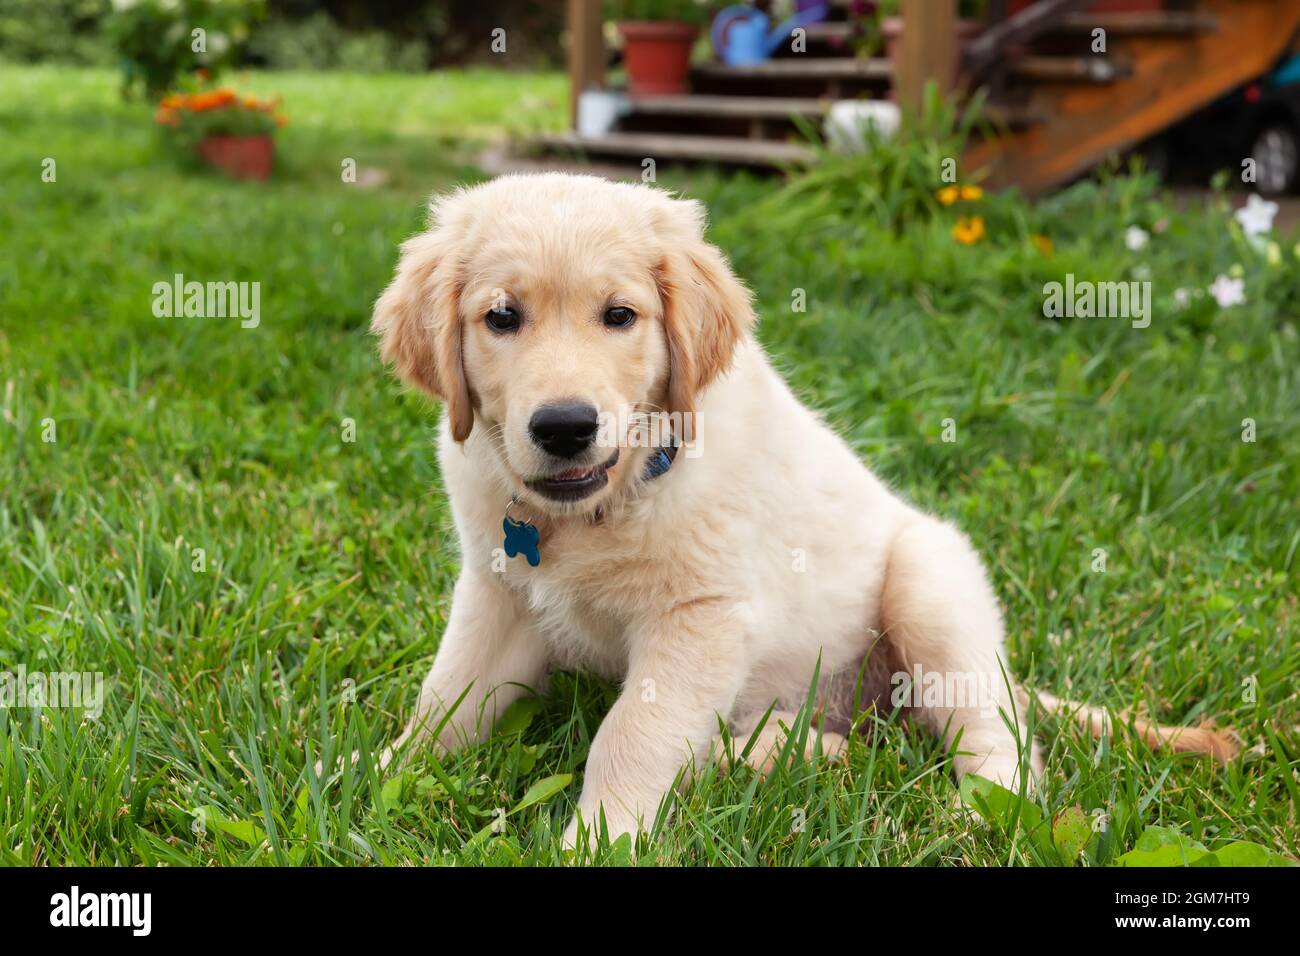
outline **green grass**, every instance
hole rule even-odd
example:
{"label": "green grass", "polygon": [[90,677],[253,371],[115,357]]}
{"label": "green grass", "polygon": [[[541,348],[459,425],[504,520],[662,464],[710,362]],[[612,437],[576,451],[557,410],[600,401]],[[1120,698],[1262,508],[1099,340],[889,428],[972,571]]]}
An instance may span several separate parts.
{"label": "green grass", "polygon": [[[431,190],[475,178],[475,152],[491,135],[563,123],[563,79],[480,73],[415,78],[254,74],[238,86],[285,98],[280,171],[272,185],[240,185],[176,168],[155,142],[146,107],[121,102],[108,72],[0,67],[0,670],[103,672],[107,691],[98,720],[71,709],[0,709],[0,861],[25,864],[555,863],[589,743],[616,689],[584,676],[561,675],[548,699],[514,711],[510,732],[441,764],[426,753],[386,783],[366,760],[324,785],[309,768],[359,748],[367,757],[397,732],[438,644],[458,563],[433,454],[433,415],[388,378],[365,331],[371,306]],[[986,557],[1007,614],[1011,666],[1019,679],[1118,708],[1139,705],[1165,721],[1231,723],[1252,749],[1228,767],[1152,752],[1127,738],[1101,745],[1052,720],[1043,725],[1049,775],[1037,800],[1049,816],[1075,805],[1110,822],[1084,855],[1096,865],[1132,848],[1146,825],[1169,826],[1211,846],[1242,839],[1294,855],[1300,762],[1296,574],[1300,396],[1297,264],[1288,238],[1276,268],[1246,248],[1219,213],[1177,212],[1137,177],[1084,184],[1034,208],[1012,197],[986,200],[989,239],[969,249],[950,240],[951,211],[920,219],[895,237],[749,178],[664,173],[660,180],[709,201],[719,241],[758,293],[765,342],[796,385],[896,489],[962,525]],[[893,721],[854,741],[847,767],[797,763],[768,780],[710,769],[679,797],[673,819],[638,856],[641,863],[1010,864],[1053,862],[1033,840],[957,813],[945,749],[922,732]],[[1041,283],[1067,271],[1103,279],[1128,276],[1138,260],[1150,267],[1158,309],[1149,330],[1114,320],[1043,319]],[[190,278],[260,281],[262,323],[153,317],[150,288],[178,271]],[[1207,284],[1237,261],[1248,278],[1246,307],[1172,311],[1174,287]],[[1124,251],[1124,226],[1169,222],[1140,258]],[[341,183],[344,157],[388,174],[376,189]],[[497,837],[473,839],[499,811],[520,806]],[[524,794],[572,776],[567,788],[532,804]],[[1027,241],[1037,231],[1057,243],[1049,260]],[[57,159],[57,183],[40,182],[42,158]],[[807,312],[791,312],[793,289],[806,290]],[[605,863],[627,859],[623,846],[596,852]],[[1257,421],[1258,441],[1240,440],[1246,417]],[[944,419],[954,420],[957,442],[940,440]],[[1096,548],[1106,549],[1106,572],[1091,571]]]}

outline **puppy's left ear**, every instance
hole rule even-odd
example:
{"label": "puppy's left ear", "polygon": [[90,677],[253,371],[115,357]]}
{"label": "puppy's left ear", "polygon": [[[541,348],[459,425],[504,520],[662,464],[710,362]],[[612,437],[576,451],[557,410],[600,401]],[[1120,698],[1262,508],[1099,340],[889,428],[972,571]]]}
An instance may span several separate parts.
{"label": "puppy's left ear", "polygon": [[[694,412],[696,395],[730,367],[736,348],[757,323],[750,292],[735,276],[723,253],[703,239],[704,207],[696,201],[671,200],[671,211],[661,218],[660,232],[665,252],[656,276],[664,306],[664,321],[668,343],[670,371],[668,402],[671,411],[686,414]],[[691,440],[689,424],[686,440]]]}

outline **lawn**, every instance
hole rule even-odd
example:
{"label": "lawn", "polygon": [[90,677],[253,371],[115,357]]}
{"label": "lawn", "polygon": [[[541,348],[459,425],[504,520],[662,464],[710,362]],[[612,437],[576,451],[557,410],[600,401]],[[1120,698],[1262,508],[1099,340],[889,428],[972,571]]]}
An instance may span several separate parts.
{"label": "lawn", "polygon": [[[386,375],[366,330],[371,304],[391,273],[400,239],[419,229],[428,192],[479,178],[477,150],[494,135],[563,124],[565,87],[559,75],[446,74],[427,77],[251,74],[236,85],[285,100],[279,169],[271,185],[240,185],[179,168],[156,142],[147,106],[123,103],[109,72],[0,66],[0,671],[103,673],[103,713],[56,707],[0,709],[0,862],[23,864],[556,863],[591,739],[617,688],[579,675],[560,675],[549,698],[516,708],[496,739],[451,760],[422,754],[401,774],[383,779],[368,758],[400,729],[438,644],[459,562],[433,454],[434,414]],[[895,488],[962,526],[985,556],[1006,612],[1011,670],[1028,684],[1185,724],[1210,718],[1238,729],[1246,752],[1227,766],[1150,750],[1126,736],[1101,744],[1052,719],[1042,725],[1049,773],[1034,801],[1050,817],[1075,805],[1097,825],[1082,862],[1111,863],[1154,824],[1212,846],[1237,839],[1295,855],[1300,782],[1297,609],[1300,252],[1294,235],[1256,251],[1222,208],[1179,210],[1141,176],[1102,176],[1033,206],[1011,196],[979,200],[987,237],[967,246],[950,234],[958,213],[896,187],[876,193],[832,173],[784,190],[773,180],[661,171],[660,182],[707,201],[716,238],[757,293],[764,342],[798,388]],[[678,796],[672,818],[638,855],[639,863],[1026,865],[1057,862],[1023,827],[989,826],[957,808],[944,747],[896,719],[854,739],[846,766],[798,762],[767,779],[710,769]],[[1065,275],[1152,282],[1152,321],[1043,317],[1043,284]],[[173,277],[261,282],[261,323],[154,316],[152,286]],[[1244,280],[1245,303],[1226,307],[1179,288],[1206,290],[1218,275]],[[320,781],[311,768],[356,749],[363,760]],[[341,181],[346,158],[384,174],[369,186]],[[596,849],[601,862],[628,860],[622,845]],[[1147,245],[1130,251],[1124,230],[1137,224]],[[56,159],[57,181],[41,181],[44,158]]]}

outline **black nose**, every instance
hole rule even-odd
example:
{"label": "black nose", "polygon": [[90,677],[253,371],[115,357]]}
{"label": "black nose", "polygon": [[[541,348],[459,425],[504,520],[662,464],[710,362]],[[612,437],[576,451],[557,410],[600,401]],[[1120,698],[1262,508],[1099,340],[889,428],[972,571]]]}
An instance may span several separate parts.
{"label": "black nose", "polygon": [[535,411],[529,422],[529,429],[534,441],[548,453],[561,458],[573,458],[589,447],[595,438],[598,425],[598,411],[593,405],[583,402],[568,402],[543,405]]}

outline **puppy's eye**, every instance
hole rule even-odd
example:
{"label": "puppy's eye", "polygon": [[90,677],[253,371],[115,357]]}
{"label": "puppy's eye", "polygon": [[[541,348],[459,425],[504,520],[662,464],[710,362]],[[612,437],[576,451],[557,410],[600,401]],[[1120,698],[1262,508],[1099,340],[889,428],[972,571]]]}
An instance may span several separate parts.
{"label": "puppy's eye", "polygon": [[603,320],[606,327],[619,328],[625,328],[631,326],[636,318],[635,312],[631,309],[624,307],[610,307],[604,314]]}
{"label": "puppy's eye", "polygon": [[512,308],[505,307],[492,309],[485,316],[486,323],[491,330],[498,333],[506,333],[516,331],[519,327],[520,321],[518,313]]}

